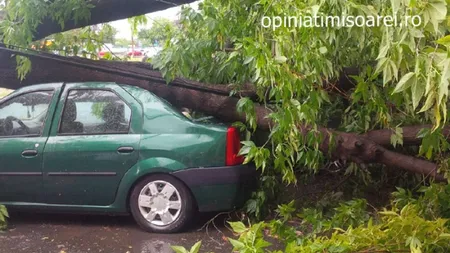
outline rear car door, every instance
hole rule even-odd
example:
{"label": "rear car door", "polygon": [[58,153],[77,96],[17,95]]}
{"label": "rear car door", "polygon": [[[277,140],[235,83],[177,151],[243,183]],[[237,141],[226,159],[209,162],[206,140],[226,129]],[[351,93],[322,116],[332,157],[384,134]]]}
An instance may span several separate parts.
{"label": "rear car door", "polygon": [[5,101],[0,104],[0,202],[39,202],[37,194],[42,192],[42,172],[43,152],[51,123],[53,113],[57,100],[55,94],[58,92],[57,85],[50,89],[25,92],[21,92],[12,95]]}
{"label": "rear car door", "polygon": [[59,116],[59,124],[53,126],[45,149],[44,162],[44,180],[45,202],[52,204],[81,205],[95,205],[102,206],[109,205],[114,202],[118,186],[124,174],[137,162],[139,155],[138,151],[141,131],[142,110],[134,98],[119,86],[115,84],[67,84],[64,90],[55,113]]}

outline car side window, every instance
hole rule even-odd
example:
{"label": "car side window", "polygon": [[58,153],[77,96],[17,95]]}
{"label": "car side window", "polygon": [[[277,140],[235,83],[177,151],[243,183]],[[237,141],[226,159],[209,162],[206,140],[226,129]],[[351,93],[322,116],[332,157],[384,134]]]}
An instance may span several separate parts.
{"label": "car side window", "polygon": [[129,130],[131,118],[131,109],[121,98],[112,91],[102,90],[70,90],[65,103],[62,115],[59,131],[60,134],[70,135],[71,134],[76,135],[111,134],[127,134]]}
{"label": "car side window", "polygon": [[0,105],[0,138],[4,137],[25,136],[38,136],[42,135],[47,114],[54,92],[52,91],[38,91],[24,94],[11,98]]}

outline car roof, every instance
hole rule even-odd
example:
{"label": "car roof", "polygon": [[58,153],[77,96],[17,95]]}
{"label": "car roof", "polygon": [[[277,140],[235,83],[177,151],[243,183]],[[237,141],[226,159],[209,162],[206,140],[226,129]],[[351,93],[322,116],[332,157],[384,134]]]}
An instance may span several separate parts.
{"label": "car roof", "polygon": [[41,90],[50,89],[54,89],[59,88],[64,84],[61,82],[57,83],[50,83],[36,84],[20,88],[15,91],[16,92],[20,91],[21,92],[25,92],[38,89]]}
{"label": "car roof", "polygon": [[90,81],[92,82],[59,82],[47,83],[35,84],[20,88],[14,91],[18,92],[16,91],[24,92],[34,90],[38,90],[53,89],[62,87],[63,84],[75,84],[92,85],[94,86],[104,84],[112,84],[121,85],[123,84],[118,84],[114,82]]}
{"label": "car roof", "polygon": [[98,87],[102,85],[117,85],[123,87],[131,87],[136,88],[136,90],[146,91],[146,90],[132,85],[122,84],[114,82],[113,82],[91,81],[93,82],[68,82],[48,83],[36,84],[20,88],[16,90],[12,93],[9,95],[13,95],[14,93],[21,92],[21,93],[26,92],[38,90],[51,90],[59,88],[61,88],[63,84],[80,84],[84,86],[89,86]]}

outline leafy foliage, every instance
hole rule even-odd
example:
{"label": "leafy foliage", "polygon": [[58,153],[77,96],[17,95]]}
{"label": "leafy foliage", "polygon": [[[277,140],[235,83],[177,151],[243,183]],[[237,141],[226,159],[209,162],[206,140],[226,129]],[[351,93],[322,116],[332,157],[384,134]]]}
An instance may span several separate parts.
{"label": "leafy foliage", "polygon": [[173,36],[177,28],[172,21],[164,18],[156,18],[152,20],[152,24],[151,28],[147,29],[141,29],[138,33],[138,38],[142,43],[143,45],[148,46],[160,45]]}
{"label": "leafy foliage", "polygon": [[63,28],[67,20],[74,20],[75,22],[86,21],[90,18],[90,9],[94,6],[87,0],[50,1],[38,1],[16,0],[9,0],[5,8],[7,13],[6,18],[0,24],[0,32],[3,42],[8,45],[27,46],[33,41],[33,34],[42,20],[49,18],[58,23]]}
{"label": "leafy foliage", "polygon": [[[274,111],[269,117],[276,123],[271,130],[270,141],[260,147],[256,147],[250,142],[245,143],[248,157],[260,167],[269,165],[282,175],[285,182],[296,182],[295,171],[315,172],[324,160],[317,147],[322,137],[314,126],[325,125],[336,114],[344,114],[339,130],[361,133],[374,129],[383,128],[397,129],[391,143],[397,146],[402,145],[402,133],[399,127],[410,124],[433,123],[435,128],[424,134],[424,142],[419,153],[429,159],[435,159],[447,149],[438,147],[441,143],[438,138],[430,137],[447,122],[448,80],[450,76],[448,52],[450,44],[448,35],[447,4],[445,0],[390,1],[344,0],[323,1],[319,0],[299,1],[230,1],[205,0],[199,6],[199,11],[188,8],[183,8],[180,32],[165,44],[165,48],[158,58],[153,60],[153,64],[160,69],[168,80],[181,76],[205,82],[224,84],[235,84],[238,90],[241,84],[253,83],[261,101]],[[263,17],[294,17],[316,14],[320,16],[339,16],[343,15],[383,16],[395,14],[398,18],[417,15],[423,21],[420,26],[330,27],[290,27],[282,26],[276,29],[266,29],[260,24]],[[360,74],[353,76],[356,86],[350,90],[336,86],[336,80],[345,67],[358,67]],[[253,129],[255,120],[254,110],[247,98],[243,98],[238,107],[247,114],[248,125]],[[314,127],[305,138],[296,126],[306,124]],[[270,159],[265,155],[271,153]]]}
{"label": "leafy foliage", "polygon": [[[23,47],[28,47],[33,40],[33,35],[41,21],[48,18],[58,23],[63,29],[67,20],[73,20],[76,22],[86,21],[90,19],[90,10],[93,6],[89,0],[47,1],[10,0],[9,0],[3,10],[7,13],[5,18],[0,21],[0,39],[4,44],[9,45]],[[22,80],[31,68],[31,63],[29,59],[17,56],[17,67],[19,78]]]}
{"label": "leafy foliage", "polygon": [[253,225],[248,229],[243,223],[239,222],[229,222],[234,232],[240,235],[238,240],[233,239],[229,238],[230,243],[233,245],[233,251],[242,253],[253,252],[257,253],[260,252],[264,252],[264,249],[271,245],[270,243],[263,239],[263,229],[267,226],[262,222]]}
{"label": "leafy foliage", "polygon": [[[409,252],[413,253],[426,252],[448,252],[450,248],[450,224],[447,219],[450,201],[449,194],[450,186],[434,184],[428,187],[424,187],[419,190],[416,197],[409,191],[401,189],[394,193],[391,207],[378,212],[371,213],[367,211],[366,201],[361,199],[355,199],[339,205],[326,211],[322,206],[318,208],[305,208],[296,215],[296,209],[293,202],[279,206],[278,211],[280,218],[267,222],[261,222],[247,226],[241,222],[231,222],[230,224],[234,232],[239,235],[238,239],[228,238],[235,252],[274,252],[266,249],[271,245],[267,240],[267,235],[277,242],[285,246],[284,250],[275,252],[327,252],[333,253],[358,252]],[[302,220],[297,222],[295,216]]]}
{"label": "leafy foliage", "polygon": [[137,16],[129,18],[128,17],[128,22],[130,26],[132,34],[135,35],[139,34],[138,33],[138,26],[141,25],[146,25],[148,21],[147,17],[144,15],[139,15],[141,16]]}
{"label": "leafy foliage", "polygon": [[275,176],[264,175],[260,177],[258,190],[253,192],[250,199],[246,202],[244,210],[249,216],[258,220],[259,220],[267,216],[269,211],[271,210],[271,205],[280,193],[280,183]]}
{"label": "leafy foliage", "polygon": [[47,38],[42,42],[40,41],[33,43],[33,46],[43,51],[55,52],[61,55],[68,56],[79,56],[94,59],[98,59],[98,52],[102,50],[106,43],[111,43],[115,42],[114,37],[118,31],[109,24],[102,24],[100,25],[87,27],[73,30],[53,35]]}

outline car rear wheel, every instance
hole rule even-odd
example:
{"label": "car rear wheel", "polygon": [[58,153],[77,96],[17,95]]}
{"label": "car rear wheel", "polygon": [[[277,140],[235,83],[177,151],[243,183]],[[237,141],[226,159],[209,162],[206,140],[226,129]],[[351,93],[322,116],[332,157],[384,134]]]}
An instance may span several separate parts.
{"label": "car rear wheel", "polygon": [[138,224],[144,229],[150,232],[165,233],[171,233],[178,232],[185,228],[193,218],[195,207],[193,199],[190,192],[182,182],[168,175],[152,175],[139,182],[133,189],[130,198],[130,207],[132,215]]}

